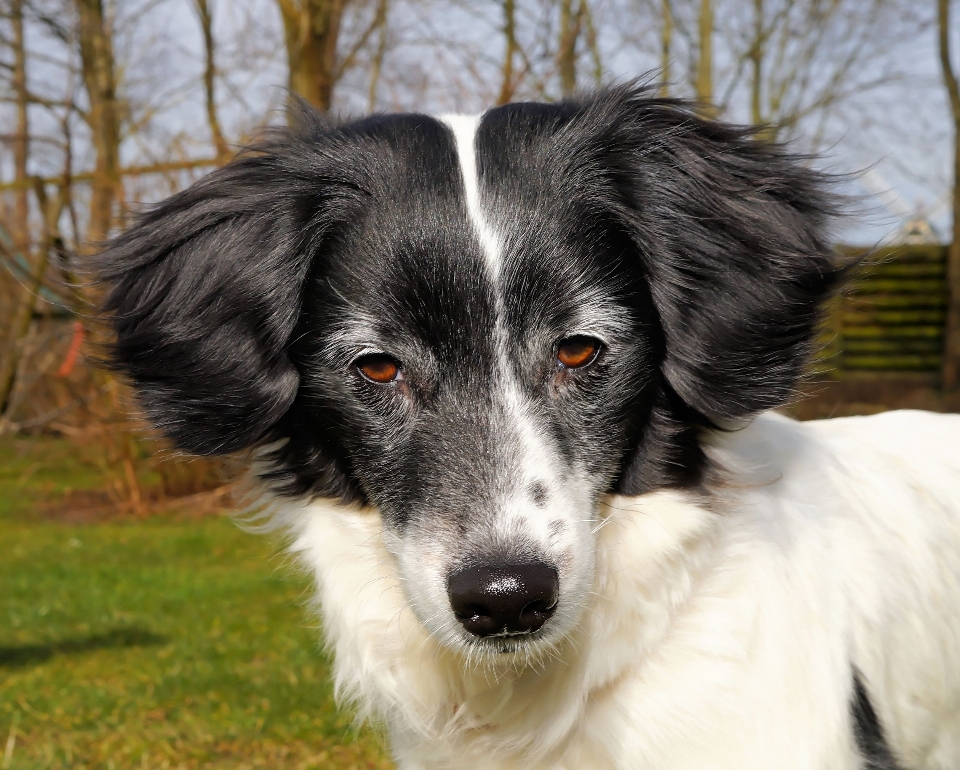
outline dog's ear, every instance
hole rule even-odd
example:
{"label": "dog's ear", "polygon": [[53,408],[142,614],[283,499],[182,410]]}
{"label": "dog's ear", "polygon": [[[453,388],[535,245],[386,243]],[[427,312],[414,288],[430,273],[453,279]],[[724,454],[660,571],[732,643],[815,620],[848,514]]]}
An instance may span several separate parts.
{"label": "dog's ear", "polygon": [[299,374],[285,352],[300,311],[301,294],[313,261],[345,208],[356,198],[356,186],[344,183],[330,135],[315,117],[297,131],[277,132],[230,163],[142,215],[131,228],[107,244],[92,266],[108,289],[103,306],[116,336],[109,349],[110,364],[129,378],[148,418],[180,448],[196,454],[221,454],[245,448],[264,438],[292,404],[298,388]]}
{"label": "dog's ear", "polygon": [[603,93],[582,113],[604,145],[593,150],[607,155],[604,165],[613,171],[619,219],[638,250],[662,328],[664,341],[663,375],[668,385],[688,406],[711,419],[739,419],[787,402],[808,360],[822,305],[836,287],[843,271],[829,243],[827,228],[837,209],[837,198],[830,193],[828,179],[810,168],[806,159],[793,156],[752,129],[705,120],[684,102],[652,98],[644,88],[624,87]]}

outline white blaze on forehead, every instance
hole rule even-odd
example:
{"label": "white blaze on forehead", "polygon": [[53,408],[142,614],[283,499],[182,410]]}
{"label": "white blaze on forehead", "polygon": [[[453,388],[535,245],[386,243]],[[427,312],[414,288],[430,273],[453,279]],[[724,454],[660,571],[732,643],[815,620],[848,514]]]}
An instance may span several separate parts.
{"label": "white blaze on forehead", "polygon": [[[527,398],[511,373],[509,350],[510,340],[505,326],[502,284],[499,280],[502,249],[502,240],[486,218],[481,204],[477,163],[476,137],[481,116],[443,115],[438,118],[450,128],[454,136],[464,188],[467,212],[483,250],[492,280],[496,320],[492,330],[500,360],[495,380],[491,385],[512,429],[512,435],[503,436],[502,440],[518,444],[521,461],[520,478],[514,480],[512,493],[522,499],[530,483],[543,483],[555,501],[562,496],[558,487],[559,472],[555,450],[545,443],[543,427],[535,424]],[[523,519],[540,518],[548,515],[525,499],[518,507],[524,511]]]}
{"label": "white blaze on forehead", "polygon": [[495,279],[499,272],[499,239],[484,217],[481,208],[480,201],[476,149],[476,136],[481,117],[477,115],[444,115],[437,118],[450,128],[454,136],[464,188],[467,211],[477,236],[481,243],[487,263]]}

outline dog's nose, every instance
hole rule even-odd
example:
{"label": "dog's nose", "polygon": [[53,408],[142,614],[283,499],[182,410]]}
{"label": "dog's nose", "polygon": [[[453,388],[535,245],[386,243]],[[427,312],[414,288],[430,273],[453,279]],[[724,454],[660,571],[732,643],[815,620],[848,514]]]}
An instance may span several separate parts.
{"label": "dog's nose", "polygon": [[556,610],[559,588],[558,574],[554,568],[542,563],[526,563],[511,565],[471,567],[454,573],[448,578],[448,593],[454,613],[465,629],[474,635],[482,637],[497,634],[522,634],[536,632]]}

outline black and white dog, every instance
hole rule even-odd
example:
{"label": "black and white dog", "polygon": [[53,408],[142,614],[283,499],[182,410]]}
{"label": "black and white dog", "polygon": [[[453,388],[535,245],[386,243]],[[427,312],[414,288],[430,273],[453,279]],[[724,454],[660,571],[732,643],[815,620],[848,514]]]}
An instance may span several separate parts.
{"label": "black and white dog", "polygon": [[99,262],[116,339],[113,362],[129,377],[150,419],[183,450],[212,455],[260,446],[261,477],[315,580],[340,694],[386,725],[401,769],[618,768],[765,770],[950,769],[960,768],[960,417],[911,412],[802,424],[766,411],[787,402],[809,355],[821,306],[843,275],[826,234],[834,205],[822,177],[749,130],[703,120],[687,106],[628,85],[560,104],[512,104],[474,117],[407,114],[332,124],[306,113],[297,129],[280,131],[150,212],[108,246]]}

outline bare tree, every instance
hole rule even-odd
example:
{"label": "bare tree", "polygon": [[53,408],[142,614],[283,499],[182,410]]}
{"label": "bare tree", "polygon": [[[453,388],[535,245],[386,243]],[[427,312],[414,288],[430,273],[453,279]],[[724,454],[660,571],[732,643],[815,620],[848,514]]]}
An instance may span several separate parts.
{"label": "bare tree", "polygon": [[[29,105],[24,24],[24,0],[12,0],[9,15],[13,34],[11,44],[13,56],[12,84],[15,97],[16,117],[16,131],[12,139],[14,162],[14,178],[19,187],[14,191],[13,237],[8,243],[7,260],[12,263],[30,264],[30,250],[28,168],[29,146]],[[36,303],[36,295],[42,282],[46,266],[45,254],[36,258],[24,285],[20,288],[18,297],[15,288],[13,311],[7,323],[5,344],[0,356],[0,419],[6,411],[17,373],[21,345]]]}
{"label": "bare tree", "polygon": [[661,79],[660,96],[665,97],[669,96],[669,88],[671,67],[672,45],[673,30],[674,24],[671,0],[661,0],[660,59],[660,75]]}
{"label": "bare tree", "polygon": [[27,72],[24,21],[24,0],[13,0],[10,7],[10,19],[13,33],[12,48],[13,58],[12,85],[15,96],[16,112],[16,132],[13,138],[14,172],[15,181],[23,186],[15,192],[14,226],[16,238],[16,247],[23,252],[28,248],[30,238],[29,227],[29,206],[27,182],[28,172],[27,168],[30,149],[29,98],[27,83]]}
{"label": "bare tree", "polygon": [[764,14],[764,0],[754,0],[753,4],[754,14],[753,26],[754,32],[750,48],[747,54],[752,66],[750,110],[751,108],[751,120],[756,126],[763,122],[762,111],[763,63],[763,54],[765,39]]}
{"label": "bare tree", "polygon": [[577,45],[585,23],[586,5],[586,0],[580,0],[575,10],[573,0],[560,0],[560,32],[559,43],[556,57],[559,71],[562,95],[569,96],[575,92],[577,85]]}
{"label": "bare tree", "polygon": [[712,0],[700,0],[700,6],[698,18],[698,44],[697,65],[695,87],[697,97],[704,109],[712,111],[713,101],[713,44],[714,18]]}
{"label": "bare tree", "polygon": [[[28,331],[50,261],[50,254],[55,251],[62,257],[64,247],[58,224],[66,204],[66,188],[61,186],[56,198],[50,200],[41,180],[35,179],[33,185],[42,222],[40,241],[24,283],[20,300],[12,317],[4,356],[0,365],[0,423],[6,417],[19,369],[23,343]],[[7,257],[16,257],[18,253],[12,252]],[[3,239],[0,239],[0,248],[4,248]]]}
{"label": "bare tree", "polygon": [[500,90],[496,102],[499,106],[508,103],[512,98],[517,82],[514,72],[514,61],[518,52],[516,29],[516,17],[515,0],[502,0],[503,4],[504,28],[504,37],[505,41]]}
{"label": "bare tree", "polygon": [[213,34],[213,22],[212,11],[209,0],[194,0],[195,7],[200,21],[204,41],[205,63],[203,78],[207,118],[217,158],[220,163],[224,163],[229,159],[230,150],[222,131],[218,115],[215,94],[216,65],[215,60],[215,42]]}
{"label": "bare tree", "polygon": [[957,74],[953,67],[950,45],[950,0],[938,0],[939,55],[945,84],[948,92],[953,122],[954,148],[954,172],[952,198],[952,231],[948,254],[948,304],[942,372],[942,382],[944,389],[952,390],[960,386],[960,85]]}
{"label": "bare tree", "polygon": [[105,15],[103,0],[75,0],[78,13],[78,40],[80,52],[82,77],[89,103],[85,117],[90,128],[95,157],[95,168],[93,174],[87,242],[94,243],[104,240],[110,232],[113,218],[113,206],[121,197],[120,157],[121,127],[120,107],[117,96],[117,76],[114,57],[112,27]]}
{"label": "bare tree", "polygon": [[377,101],[377,92],[387,48],[388,32],[387,28],[389,0],[378,0],[374,23],[378,33],[378,43],[372,58],[370,68],[370,76],[368,92],[368,111],[374,111]]}
{"label": "bare tree", "polygon": [[748,13],[753,17],[748,21],[744,7],[742,47],[734,51],[735,65],[719,103],[722,108],[728,108],[745,69],[749,71],[748,113],[753,123],[766,124],[771,137],[784,133],[795,136],[801,123],[810,145],[818,145],[828,120],[844,104],[863,98],[872,91],[897,81],[898,71],[892,51],[916,29],[908,11],[896,0],[754,0]]}
{"label": "bare tree", "polygon": [[[10,319],[2,357],[0,361],[0,422],[5,417],[18,373],[22,352],[22,343],[27,334],[36,305],[38,294],[42,286],[47,267],[47,255],[45,250],[37,254],[21,288],[20,295]],[[22,252],[10,251],[6,256],[14,260],[24,256]]]}
{"label": "bare tree", "polygon": [[[769,126],[764,134],[772,138],[802,138],[806,149],[816,150],[843,135],[853,119],[861,119],[870,94],[897,82],[909,68],[898,47],[923,29],[924,19],[904,0],[757,0],[723,5],[721,14],[715,0],[635,0],[627,6],[618,4],[626,0],[609,0],[618,9],[629,8],[633,13],[610,13],[623,30],[606,29],[606,40],[619,39],[621,62],[625,51],[634,49],[638,72],[657,62],[673,94],[712,103],[712,113],[738,121],[748,121]],[[862,110],[839,117],[841,112],[856,103]]]}
{"label": "bare tree", "polygon": [[337,72],[337,46],[343,14],[349,0],[277,0],[283,24],[289,70],[289,86],[292,92],[300,96],[319,110],[326,111],[330,109]]}

